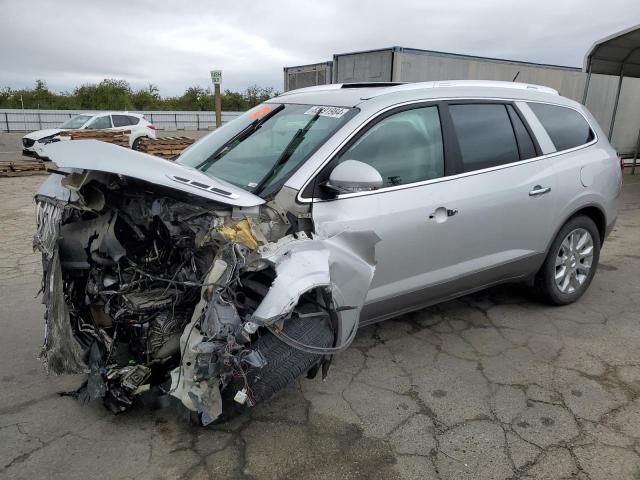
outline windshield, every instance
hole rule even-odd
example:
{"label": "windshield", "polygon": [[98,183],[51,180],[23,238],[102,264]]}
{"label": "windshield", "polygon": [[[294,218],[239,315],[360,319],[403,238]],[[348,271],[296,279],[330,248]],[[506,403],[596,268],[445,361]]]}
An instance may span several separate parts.
{"label": "windshield", "polygon": [[196,168],[209,176],[226,181],[251,192],[259,193],[287,178],[316,149],[321,145],[342,125],[355,114],[356,109],[311,105],[277,104],[262,104],[230,122],[185,150],[176,162]]}
{"label": "windshield", "polygon": [[84,125],[92,116],[86,115],[78,115],[71,118],[64,122],[60,127],[62,129],[78,129]]}

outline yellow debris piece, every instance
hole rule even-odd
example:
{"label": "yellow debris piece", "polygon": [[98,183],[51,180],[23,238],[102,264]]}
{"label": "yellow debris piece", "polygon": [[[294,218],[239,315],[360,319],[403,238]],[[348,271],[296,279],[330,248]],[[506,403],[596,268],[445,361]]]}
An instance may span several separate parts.
{"label": "yellow debris piece", "polygon": [[251,226],[248,219],[244,219],[231,226],[225,225],[220,226],[218,230],[224,237],[231,241],[235,241],[244,245],[253,251],[258,247],[258,243],[251,229]]}

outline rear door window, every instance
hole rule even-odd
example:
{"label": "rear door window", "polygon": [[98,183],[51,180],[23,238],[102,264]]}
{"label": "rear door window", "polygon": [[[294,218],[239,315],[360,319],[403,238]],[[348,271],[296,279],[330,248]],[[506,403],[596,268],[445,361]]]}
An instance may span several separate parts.
{"label": "rear door window", "polygon": [[473,104],[450,105],[449,110],[459,145],[461,155],[462,171],[467,172],[516,162],[520,160],[520,155],[514,129],[505,104],[491,104],[475,103]]}
{"label": "rear door window", "polygon": [[130,117],[125,115],[112,115],[112,119],[114,127],[122,127],[131,125],[130,121]]}
{"label": "rear door window", "polygon": [[569,108],[553,105],[532,102],[528,104],[538,118],[550,137],[557,151],[565,150],[586,144],[595,138],[594,134],[589,125],[581,114],[574,110]]}
{"label": "rear door window", "polygon": [[132,116],[128,116],[130,126],[131,125],[136,125],[138,124],[140,119],[137,117]]}

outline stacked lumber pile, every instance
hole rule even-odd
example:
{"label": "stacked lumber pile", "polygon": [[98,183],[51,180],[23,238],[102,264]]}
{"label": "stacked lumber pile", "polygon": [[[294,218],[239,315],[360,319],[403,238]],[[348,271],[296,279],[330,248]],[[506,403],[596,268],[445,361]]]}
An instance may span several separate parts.
{"label": "stacked lumber pile", "polygon": [[44,162],[40,160],[19,160],[17,161],[0,161],[0,177],[8,177],[41,174],[46,173],[46,170]]}
{"label": "stacked lumber pile", "polygon": [[194,139],[186,137],[168,137],[153,139],[144,137],[140,139],[139,145],[138,149],[143,152],[164,158],[169,159],[179,154],[190,145],[194,143]]}
{"label": "stacked lumber pile", "polygon": [[106,142],[129,148],[129,138],[130,130],[119,131],[97,130],[86,129],[84,130],[73,130],[60,133],[60,136],[67,136],[74,140],[83,140],[92,139]]}

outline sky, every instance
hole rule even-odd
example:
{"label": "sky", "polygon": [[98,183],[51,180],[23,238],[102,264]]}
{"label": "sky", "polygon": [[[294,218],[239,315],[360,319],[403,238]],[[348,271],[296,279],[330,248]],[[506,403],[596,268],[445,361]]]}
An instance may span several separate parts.
{"label": "sky", "polygon": [[585,52],[595,40],[640,22],[640,0],[554,0],[518,1],[487,0],[461,1],[396,0],[392,1],[306,0],[221,1],[111,0],[107,2],[86,0],[0,0],[0,87],[32,87],[37,79],[43,79],[53,91],[69,91],[84,83],[94,83],[106,78],[125,79],[136,89],[153,82],[164,96],[179,95],[189,86],[207,87],[210,83],[209,70],[223,70],[222,88],[240,91],[253,84],[283,90],[283,67],[331,60],[334,53],[398,46],[560,65],[581,66]]}

